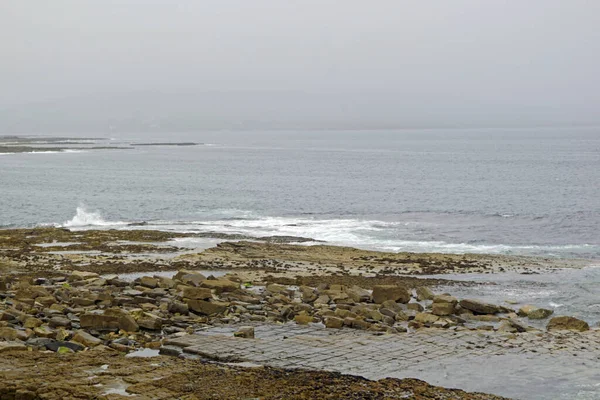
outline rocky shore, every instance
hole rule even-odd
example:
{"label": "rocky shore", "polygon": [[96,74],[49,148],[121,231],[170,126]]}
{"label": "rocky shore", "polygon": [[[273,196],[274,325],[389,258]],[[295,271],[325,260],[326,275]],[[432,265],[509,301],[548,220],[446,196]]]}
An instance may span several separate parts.
{"label": "rocky shore", "polygon": [[[495,271],[513,268],[530,272],[535,268],[550,268],[546,261],[532,258],[425,254],[390,254],[321,245],[309,246],[275,243],[273,238],[251,241],[225,242],[199,253],[182,250],[174,239],[191,235],[150,231],[72,231],[49,228],[0,231],[0,352],[19,366],[42,359],[48,373],[60,375],[53,357],[85,366],[107,359],[124,367],[130,361],[123,356],[147,348],[176,358],[161,358],[160,365],[169,364],[190,382],[203,374],[196,370],[189,377],[189,363],[197,363],[208,374],[225,374],[227,385],[243,376],[252,378],[256,388],[248,398],[310,398],[317,388],[338,388],[319,398],[495,398],[491,396],[434,388],[422,382],[393,380],[372,382],[323,372],[285,372],[270,368],[267,373],[211,364],[233,361],[218,352],[199,352],[200,360],[185,360],[191,356],[172,344],[214,327],[235,327],[227,335],[238,340],[255,340],[255,328],[267,326],[321,326],[326,332],[359,331],[374,337],[385,335],[401,343],[414,332],[482,334],[494,333],[494,337],[510,345],[522,335],[555,338],[547,332],[583,332],[591,329],[586,322],[569,316],[552,317],[553,311],[528,305],[491,304],[474,299],[453,297],[450,293],[439,293],[435,287],[450,281],[434,279],[418,279],[417,274],[468,271]],[[58,392],[34,390],[41,382],[25,372],[21,384],[15,384],[14,374],[0,369],[0,398],[83,398],[75,390],[66,397],[59,397]],[[190,388],[188,398],[237,398],[232,385],[231,392],[215,397],[205,396],[198,387]],[[157,398],[172,398],[173,392],[159,396],[127,387],[127,392]],[[122,273],[155,270],[131,280]],[[281,392],[268,392],[266,383],[286,386]],[[544,320],[545,330],[529,326],[534,321]],[[294,392],[290,385],[301,381],[304,387]],[[138,378],[126,375],[135,388]],[[343,390],[349,386],[354,388],[351,395]]]}

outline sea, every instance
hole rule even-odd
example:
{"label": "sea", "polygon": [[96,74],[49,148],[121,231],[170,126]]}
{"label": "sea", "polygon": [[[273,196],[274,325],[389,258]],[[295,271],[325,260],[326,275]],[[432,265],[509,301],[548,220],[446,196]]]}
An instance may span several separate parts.
{"label": "sea", "polygon": [[[600,127],[563,127],[557,128],[499,129],[433,129],[322,131],[203,131],[179,133],[40,133],[34,136],[48,151],[0,155],[0,227],[60,226],[79,229],[96,228],[134,229],[136,224],[144,223],[144,228],[188,232],[212,232],[263,236],[280,235],[305,237],[333,244],[388,251],[537,255],[551,257],[600,259]],[[60,150],[43,139],[58,136],[76,139],[74,144]],[[169,146],[165,143],[198,143],[194,146]],[[121,149],[91,149],[108,146]]]}

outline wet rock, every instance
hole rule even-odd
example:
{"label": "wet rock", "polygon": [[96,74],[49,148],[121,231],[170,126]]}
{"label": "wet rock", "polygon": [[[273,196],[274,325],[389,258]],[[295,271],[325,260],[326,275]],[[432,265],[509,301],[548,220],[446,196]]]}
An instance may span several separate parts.
{"label": "wet rock", "polygon": [[530,319],[544,319],[548,317],[553,314],[553,310],[540,308],[530,305],[525,305],[518,310],[518,315],[523,317],[527,317]]}
{"label": "wet rock", "polygon": [[212,294],[211,289],[202,287],[183,287],[182,298],[201,300],[207,300],[212,298]]}
{"label": "wet rock", "polygon": [[423,286],[421,286],[416,289],[416,293],[417,299],[418,301],[433,300],[435,295],[430,288]]}
{"label": "wet rock", "polygon": [[101,340],[82,330],[78,330],[80,331],[75,332],[74,337],[73,335],[72,341],[82,344],[84,346],[88,347],[92,347],[100,345],[102,342]]}
{"label": "wet rock", "polygon": [[473,299],[462,299],[459,303],[462,308],[469,310],[475,313],[482,314],[495,314],[501,312],[501,308],[499,306],[492,304]]}
{"label": "wet rock", "polygon": [[240,327],[234,334],[235,337],[246,338],[254,338],[255,334],[254,327],[248,326],[244,327]]}
{"label": "wet rock", "polygon": [[67,348],[75,352],[83,350],[85,348],[81,344],[73,342],[60,341],[56,340],[58,341],[53,341],[48,343],[45,345],[46,349],[56,352],[58,352],[61,347]]}
{"label": "wet rock", "polygon": [[590,329],[588,323],[582,320],[578,319],[574,317],[564,316],[559,316],[551,319],[547,325],[547,331],[558,330],[565,330],[582,331],[586,331]]}
{"label": "wet rock", "polygon": [[396,302],[403,303],[407,303],[411,300],[411,296],[409,292],[405,287],[392,285],[377,285],[373,287],[372,299],[376,304],[381,304],[389,300]]}

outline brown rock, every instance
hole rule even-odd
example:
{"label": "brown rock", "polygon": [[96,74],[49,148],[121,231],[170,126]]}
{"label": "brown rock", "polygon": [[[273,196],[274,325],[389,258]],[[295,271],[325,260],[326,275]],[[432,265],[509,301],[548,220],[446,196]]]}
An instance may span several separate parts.
{"label": "brown rock", "polygon": [[407,303],[410,301],[411,297],[410,293],[405,287],[392,285],[378,285],[373,288],[372,298],[375,303],[380,304],[386,301],[390,300],[396,302],[403,303]]}
{"label": "brown rock", "polygon": [[235,337],[246,338],[254,338],[255,336],[255,332],[254,327],[248,326],[244,327],[240,327],[234,334]]}
{"label": "brown rock", "polygon": [[182,293],[183,298],[193,299],[200,300],[207,300],[212,298],[212,294],[211,289],[203,287],[193,287],[187,286],[183,288],[183,295]]}
{"label": "brown rock", "polygon": [[455,305],[451,303],[435,303],[435,301],[432,305],[432,314],[439,316],[445,316],[452,315],[455,311]]}
{"label": "brown rock", "polygon": [[8,327],[0,327],[0,339],[6,340],[9,341],[13,341],[17,339],[18,337],[18,333],[16,329]]}
{"label": "brown rock", "polygon": [[342,328],[344,324],[344,320],[342,318],[332,317],[326,317],[324,323],[327,328],[340,329]]}
{"label": "brown rock", "polygon": [[462,299],[459,303],[462,308],[469,310],[475,313],[482,314],[495,314],[501,311],[501,309],[499,306],[492,304],[473,299]]}
{"label": "brown rock", "polygon": [[421,301],[428,300],[433,300],[433,299],[435,295],[431,290],[430,288],[423,286],[416,288],[417,301]]}
{"label": "brown rock", "polygon": [[115,330],[119,329],[119,321],[120,317],[115,315],[111,315],[93,314],[84,314],[80,316],[80,324],[82,328],[92,329],[97,330]]}
{"label": "brown rock", "polygon": [[159,281],[155,278],[153,278],[148,276],[144,276],[140,278],[139,278],[138,282],[141,286],[146,287],[152,289],[157,288],[159,284]]}
{"label": "brown rock", "polygon": [[586,331],[590,329],[588,323],[582,320],[578,319],[574,317],[564,316],[559,316],[551,319],[547,325],[547,331],[556,330],[565,330],[582,331]]}
{"label": "brown rock", "polygon": [[213,289],[218,294],[225,292],[232,292],[240,288],[240,284],[224,279],[217,279],[213,280],[205,280],[201,282],[200,286],[206,288]]}
{"label": "brown rock", "polygon": [[79,281],[98,278],[99,276],[97,273],[81,271],[73,271],[70,276],[69,279],[71,281]]}
{"label": "brown rock", "polygon": [[135,314],[135,320],[139,326],[139,327],[144,328],[150,330],[159,330],[162,328],[163,320],[158,316],[151,313],[145,312],[140,312]]}
{"label": "brown rock", "polygon": [[304,325],[313,322],[313,317],[309,315],[305,312],[304,311],[295,316],[294,320],[297,324]]}
{"label": "brown rock", "polygon": [[197,313],[205,315],[210,315],[221,314],[225,312],[229,307],[229,303],[224,302],[212,301],[196,300],[190,299],[186,301],[190,310]]}
{"label": "brown rock", "polygon": [[29,317],[25,319],[23,323],[23,327],[31,329],[33,329],[42,325],[43,322],[41,320],[34,317]]}
{"label": "brown rock", "polygon": [[139,329],[139,325],[136,321],[134,317],[124,310],[117,308],[111,308],[113,309],[108,309],[104,311],[104,316],[112,316],[118,318],[118,329],[128,332],[137,332]]}
{"label": "brown rock", "polygon": [[427,313],[417,313],[414,319],[414,321],[424,324],[432,324],[440,319],[439,316]]}
{"label": "brown rock", "polygon": [[353,301],[357,303],[364,302],[369,302],[371,298],[371,296],[368,290],[361,288],[355,285],[351,287],[346,289],[346,293]]}
{"label": "brown rock", "polygon": [[79,343],[87,347],[93,347],[98,345],[102,343],[103,342],[99,339],[82,330],[78,330],[74,335],[72,339],[72,341]]}

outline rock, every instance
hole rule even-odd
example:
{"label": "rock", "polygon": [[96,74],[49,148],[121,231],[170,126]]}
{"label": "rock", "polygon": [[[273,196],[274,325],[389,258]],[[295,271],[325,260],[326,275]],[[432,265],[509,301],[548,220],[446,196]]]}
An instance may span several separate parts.
{"label": "rock", "polygon": [[23,327],[31,329],[33,329],[42,325],[43,322],[40,319],[32,317],[27,317],[23,323]]}
{"label": "rock", "polygon": [[83,350],[85,348],[81,344],[73,342],[60,341],[56,340],[58,341],[53,341],[46,344],[45,347],[49,350],[56,352],[58,352],[61,347],[67,348],[75,352]]}
{"label": "rock", "polygon": [[297,324],[304,325],[309,324],[307,323],[313,322],[313,317],[309,315],[305,312],[304,311],[295,316],[294,320]]}
{"label": "rock", "polygon": [[187,304],[175,301],[172,301],[168,303],[168,307],[167,309],[170,313],[175,314],[187,315],[189,313],[189,309]]}
{"label": "rock", "polygon": [[234,334],[235,337],[246,338],[254,338],[255,334],[254,327],[248,326],[244,326],[246,327],[240,327]]}
{"label": "rock", "polygon": [[454,314],[455,310],[455,304],[449,303],[439,303],[434,302],[432,305],[432,314],[439,316],[446,316]]}
{"label": "rock", "polygon": [[74,335],[72,339],[72,341],[79,343],[87,347],[93,347],[101,344],[102,342],[101,340],[82,330],[78,330]]}
{"label": "rock", "polygon": [[414,319],[414,321],[425,324],[432,324],[439,320],[439,316],[427,313],[417,313]]}
{"label": "rock", "polygon": [[431,290],[431,289],[425,286],[421,286],[416,289],[417,300],[420,301],[429,300],[433,300],[435,295]]}
{"label": "rock", "polygon": [[344,324],[344,320],[340,318],[336,317],[326,317],[324,323],[327,328],[340,329],[342,328]]}
{"label": "rock", "polygon": [[311,303],[315,301],[318,297],[317,293],[315,293],[314,289],[310,287],[306,286],[300,286],[299,289],[301,293],[302,299],[303,302],[307,303]]}
{"label": "rock", "polygon": [[137,281],[139,285],[152,289],[157,288],[159,284],[159,281],[155,278],[153,278],[148,276],[144,276],[139,278]]}
{"label": "rock", "polygon": [[175,288],[177,284],[176,284],[175,280],[172,279],[167,277],[158,276],[154,276],[154,277],[158,282],[158,286],[162,288],[169,289]]}
{"label": "rock", "polygon": [[79,281],[98,278],[99,276],[97,273],[81,271],[73,271],[70,276],[69,279],[71,281]]}
{"label": "rock", "polygon": [[318,298],[314,300],[314,302],[315,306],[322,305],[327,305],[331,301],[330,297],[326,294],[321,294],[323,295],[318,296]]}
{"label": "rock", "polygon": [[71,320],[65,317],[55,316],[57,317],[52,317],[48,322],[50,327],[54,328],[63,327],[70,328],[71,326]]}
{"label": "rock", "polygon": [[407,305],[407,309],[410,310],[412,310],[417,312],[421,312],[425,309],[424,308],[420,303],[408,303]]}
{"label": "rock", "polygon": [[393,285],[376,285],[373,289],[372,298],[375,303],[380,304],[386,301],[390,300],[396,302],[403,303],[407,303],[410,301],[411,297],[410,293],[405,287]]}
{"label": "rock", "polygon": [[136,321],[134,317],[127,312],[119,308],[111,308],[113,309],[108,309],[104,311],[104,316],[112,316],[118,318],[118,329],[128,332],[137,332],[139,329],[139,325]]}
{"label": "rock", "polygon": [[0,339],[6,340],[9,341],[13,341],[17,339],[18,337],[18,333],[16,329],[8,327],[0,327]]}
{"label": "rock", "polygon": [[469,310],[475,313],[482,314],[495,314],[501,311],[501,308],[496,305],[488,303],[473,299],[462,299],[459,303],[462,308]]}
{"label": "rock", "polygon": [[55,338],[56,336],[56,332],[49,327],[44,325],[43,325],[33,329],[34,334],[38,337],[45,338]]}
{"label": "rock", "polygon": [[435,295],[433,299],[433,303],[445,303],[455,305],[458,303],[458,299],[454,297],[447,294],[443,294],[439,295]]}
{"label": "rock", "polygon": [[195,300],[191,299],[187,301],[188,308],[194,312],[205,315],[210,315],[221,314],[225,312],[229,307],[229,303],[214,301]]}
{"label": "rock", "polygon": [[586,331],[590,329],[588,323],[582,320],[578,319],[574,317],[564,316],[559,316],[551,319],[547,325],[547,331],[558,330],[565,330],[582,331]]}
{"label": "rock", "polygon": [[144,328],[150,330],[159,330],[162,328],[163,320],[158,316],[151,313],[145,312],[140,312],[135,314],[135,320],[139,326],[139,327]]}
{"label": "rock", "polygon": [[531,319],[544,319],[548,317],[553,314],[553,310],[540,308],[530,305],[525,305],[518,310],[518,315],[523,317],[527,317]]}
{"label": "rock", "polygon": [[266,290],[273,294],[280,293],[284,293],[288,291],[288,289],[286,286],[279,284],[275,283],[271,283],[266,286]]}
{"label": "rock", "polygon": [[402,306],[394,301],[390,300],[389,300],[382,302],[380,308],[384,308],[397,312],[403,311],[403,310]]}
{"label": "rock", "polygon": [[2,353],[8,351],[20,350],[23,351],[27,350],[27,348],[23,343],[19,342],[9,341],[5,341],[7,342],[0,342],[0,353]]}
{"label": "rock", "polygon": [[237,283],[229,280],[223,279],[215,279],[213,280],[206,280],[201,282],[200,286],[203,287],[215,290],[216,294],[220,294],[224,292],[232,292],[239,289],[240,285]]}
{"label": "rock", "polygon": [[505,320],[501,322],[497,329],[498,332],[502,332],[515,333],[519,331],[513,326],[509,320]]}
{"label": "rock", "polygon": [[368,290],[359,287],[355,285],[345,290],[347,295],[355,302],[357,303],[364,302],[369,302],[371,298],[371,296]]}
{"label": "rock", "polygon": [[212,298],[212,293],[211,289],[202,287],[183,287],[182,297],[184,298],[202,300],[207,300]]}
{"label": "rock", "polygon": [[120,325],[120,316],[115,315],[111,315],[95,314],[89,313],[91,314],[84,314],[80,316],[80,326],[84,328],[96,330],[118,330]]}

